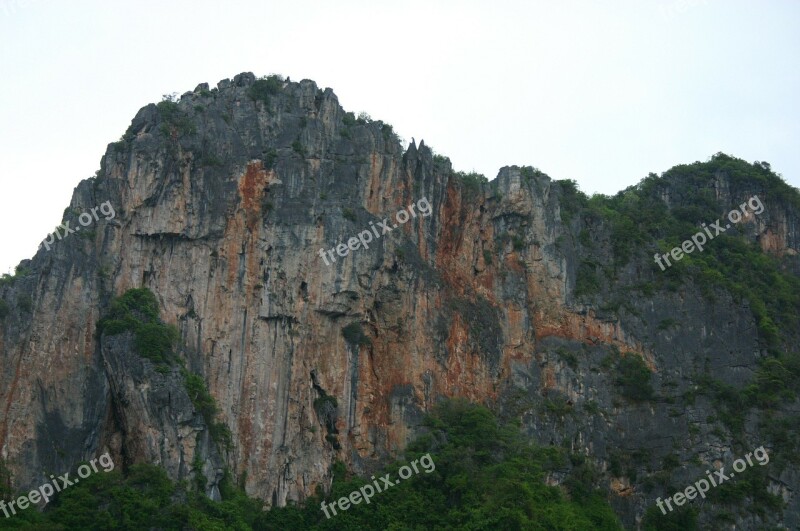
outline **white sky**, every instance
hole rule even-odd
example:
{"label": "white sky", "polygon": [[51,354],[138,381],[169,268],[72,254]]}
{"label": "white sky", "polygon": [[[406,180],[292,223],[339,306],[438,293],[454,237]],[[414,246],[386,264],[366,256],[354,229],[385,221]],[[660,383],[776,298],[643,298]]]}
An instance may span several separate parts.
{"label": "white sky", "polygon": [[94,174],[107,143],[118,140],[140,107],[160,100],[162,94],[192,90],[199,82],[215,83],[245,70],[260,75],[279,73],[333,88],[344,108],[389,122],[407,142],[412,136],[451,158],[456,169],[480,171],[492,180],[502,165],[534,165],[555,179],[575,178],[584,192],[612,193],[677,164],[703,160],[719,150],[749,161],[765,160],[791,184],[800,188],[800,115],[797,102],[800,91],[800,1],[677,0],[621,1],[336,1],[232,2],[138,0],[122,4],[106,1],[0,0],[0,273],[10,272],[21,259],[33,256],[39,243],[59,223],[77,182]]}

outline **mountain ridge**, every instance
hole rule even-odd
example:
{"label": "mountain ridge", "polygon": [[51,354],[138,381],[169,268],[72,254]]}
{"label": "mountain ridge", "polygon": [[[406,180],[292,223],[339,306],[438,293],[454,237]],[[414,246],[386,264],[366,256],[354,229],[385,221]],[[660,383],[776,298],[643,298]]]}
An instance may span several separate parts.
{"label": "mountain ridge", "polygon": [[[330,484],[333,462],[340,458],[358,473],[371,474],[418,434],[423,416],[441,397],[463,396],[521,420],[524,433],[541,444],[558,444],[596,461],[619,516],[628,527],[637,524],[656,496],[699,475],[690,466],[692,454],[712,464],[767,435],[778,441],[777,426],[763,427],[740,399],[766,404],[782,422],[796,418],[797,393],[784,377],[770,373],[793,398],[781,407],[763,390],[744,392],[769,358],[788,368],[797,357],[798,268],[800,195],[762,163],[752,164],[719,153],[704,163],[680,165],[611,196],[585,197],[571,181],[555,181],[532,167],[506,166],[492,181],[454,172],[450,161],[421,142],[404,150],[390,125],[344,112],[331,88],[246,74],[141,108],[120,141],[108,145],[96,177],[80,182],[65,213],[65,222],[108,200],[117,215],[22,262],[18,278],[0,281],[0,296],[7,307],[0,342],[5,369],[1,374],[0,448],[21,487],[39,484],[43,469],[62,470],[103,448],[127,465],[156,461],[176,480],[196,478],[195,457],[201,460],[206,491],[212,498],[226,466],[251,494],[280,507]],[[118,295],[143,286],[155,292],[163,320],[181,332],[177,355],[191,373],[202,375],[232,435],[232,449],[218,448],[190,401],[174,404],[148,389],[162,377],[148,361],[131,357],[133,339],[94,338],[95,327]],[[651,252],[691,236],[691,232],[756,194],[764,201],[764,213],[740,224],[735,235],[661,273]],[[432,215],[413,219],[366,249],[326,267],[316,254],[424,197],[431,201]],[[768,448],[786,455],[786,467],[763,487],[789,502],[782,521],[798,523],[796,456],[776,442]],[[650,372],[650,390],[635,387],[636,367],[629,373],[627,352],[640,356]],[[775,522],[776,515],[734,514],[738,524]],[[666,459],[681,463],[666,479],[653,469]],[[752,279],[725,268],[725,255],[737,260]],[[357,324],[365,341],[350,341],[342,330]],[[776,280],[776,291],[757,280],[759,274]],[[729,387],[744,390],[732,400]],[[181,382],[166,385],[178,394]]]}

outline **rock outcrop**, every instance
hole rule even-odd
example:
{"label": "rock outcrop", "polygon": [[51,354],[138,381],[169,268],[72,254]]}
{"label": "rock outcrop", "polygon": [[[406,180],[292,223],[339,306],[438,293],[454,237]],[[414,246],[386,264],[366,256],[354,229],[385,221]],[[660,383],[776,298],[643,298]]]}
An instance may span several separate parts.
{"label": "rock outcrop", "polygon": [[[97,175],[78,184],[65,220],[109,200],[117,214],[38,252],[15,279],[0,286],[0,296],[13,307],[0,326],[0,448],[20,488],[40,484],[45,471],[60,471],[107,448],[123,463],[158,462],[177,480],[192,476],[199,456],[210,496],[226,465],[250,494],[280,506],[330,484],[330,464],[338,458],[365,475],[402,450],[418,432],[420,420],[440,396],[463,396],[523,419],[523,429],[541,444],[561,445],[597,461],[625,525],[634,526],[654,500],[641,478],[671,455],[684,464],[698,455],[706,462],[736,458],[729,439],[709,418],[716,413],[709,399],[694,396],[693,374],[707,370],[729,385],[746,385],[764,354],[751,310],[720,291],[713,303],[692,285],[648,294],[621,291],[603,304],[575,298],[576,277],[587,247],[580,242],[578,221],[563,219],[563,185],[527,168],[505,167],[491,184],[471,183],[455,176],[449,163],[422,142],[405,150],[389,125],[346,114],[331,89],[320,90],[313,81],[259,80],[246,72],[210,90],[204,83],[178,100],[141,108],[121,141],[108,146]],[[204,423],[182,389],[178,372],[164,374],[133,354],[127,335],[98,341],[94,328],[113,297],[135,287],[147,287],[158,296],[162,319],[181,330],[180,354],[189,370],[203,375],[234,438],[230,451],[215,448]],[[749,237],[777,256],[795,256],[800,248],[798,212],[791,204],[765,199],[766,213],[746,224]],[[662,399],[640,402],[621,401],[603,364],[618,351],[640,355],[653,374],[653,388]],[[430,215],[418,215],[329,265],[319,255],[424,198],[431,204]],[[763,515],[800,526],[799,477],[796,465],[771,478],[770,488],[789,503],[784,515]],[[736,205],[758,191],[718,175],[718,200]],[[615,271],[621,287],[650,281],[656,273],[634,260]],[[613,251],[602,223],[591,230],[597,262],[611,262]],[[743,436],[755,447],[765,443],[751,414]],[[692,471],[675,471],[674,485],[694,482]],[[621,459],[627,464],[621,473],[612,464]],[[667,204],[680,204],[681,197],[667,196]],[[753,529],[757,520],[738,522]]]}

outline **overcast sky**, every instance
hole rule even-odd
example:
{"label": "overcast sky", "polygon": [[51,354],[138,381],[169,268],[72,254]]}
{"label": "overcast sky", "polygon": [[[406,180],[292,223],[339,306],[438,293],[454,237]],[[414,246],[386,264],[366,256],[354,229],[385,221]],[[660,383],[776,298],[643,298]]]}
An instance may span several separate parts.
{"label": "overcast sky", "polygon": [[449,156],[457,170],[478,171],[493,179],[502,165],[534,165],[555,179],[575,178],[584,192],[612,193],[677,164],[704,161],[718,150],[750,161],[765,160],[791,184],[800,188],[800,30],[800,1],[757,1],[726,0],[422,2],[332,1],[250,2],[162,1],[108,2],[37,0],[0,0],[0,228],[0,273],[10,272],[21,259],[33,256],[39,243],[59,223],[77,182],[94,174],[107,144],[120,138],[139,108],[167,93],[191,91],[201,81],[213,85],[242,71],[314,79],[320,87],[332,87],[346,109],[389,122],[404,139],[422,139],[438,153]]}

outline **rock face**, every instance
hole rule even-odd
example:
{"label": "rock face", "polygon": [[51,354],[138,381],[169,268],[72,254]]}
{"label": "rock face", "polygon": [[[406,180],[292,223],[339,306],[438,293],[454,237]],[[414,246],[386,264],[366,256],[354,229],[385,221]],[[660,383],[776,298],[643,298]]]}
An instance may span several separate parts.
{"label": "rock face", "polygon": [[[77,186],[65,220],[109,200],[116,214],[60,241],[21,265],[28,272],[0,287],[0,296],[14,307],[0,328],[0,449],[20,488],[41,484],[45,471],[67,471],[76,463],[108,448],[120,463],[159,463],[176,479],[191,477],[199,457],[210,496],[226,465],[250,494],[280,506],[330,484],[330,463],[339,458],[360,473],[370,474],[414,438],[423,414],[442,396],[463,396],[523,419],[523,429],[540,443],[562,445],[597,461],[623,522],[633,528],[660,492],[649,492],[635,476],[660,467],[665,458],[729,462],[736,458],[728,436],[707,419],[715,413],[709,400],[683,398],[694,388],[689,376],[704,369],[730,385],[746,385],[763,355],[751,310],[721,292],[713,303],[692,286],[635,297],[618,293],[625,303],[617,310],[575,299],[576,274],[584,252],[577,223],[562,221],[563,187],[542,174],[506,166],[490,186],[455,178],[448,160],[413,142],[405,152],[389,125],[346,115],[331,89],[321,90],[312,82],[257,81],[252,74],[241,74],[211,90],[203,84],[174,102],[141,108],[122,140],[108,147],[97,175]],[[112,297],[134,287],[148,287],[158,296],[162,319],[181,330],[181,355],[188,369],[204,376],[234,437],[231,451],[216,448],[175,373],[162,374],[132,352],[129,336],[96,340],[95,326]],[[788,204],[765,201],[765,213],[747,224],[748,235],[775,255],[796,255],[800,248],[799,213]],[[620,400],[602,361],[616,351],[636,353],[653,372],[653,388],[666,399],[637,403]],[[770,489],[789,502],[784,514],[737,520],[742,529],[781,519],[790,527],[800,525],[797,467],[770,476]],[[413,204],[418,214],[345,257],[319,254],[388,219]],[[760,190],[735,185],[722,173],[716,185],[719,200],[736,205]],[[620,285],[633,285],[655,274],[634,260],[618,272]],[[605,227],[595,229],[597,261],[609,261],[612,253]],[[695,470],[676,469],[671,481],[679,489],[699,478]],[[753,448],[766,443],[749,417],[743,435]],[[612,471],[615,460],[637,454],[624,474]],[[427,216],[420,210],[422,198],[431,206]]]}

